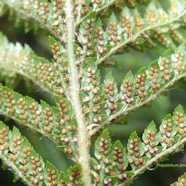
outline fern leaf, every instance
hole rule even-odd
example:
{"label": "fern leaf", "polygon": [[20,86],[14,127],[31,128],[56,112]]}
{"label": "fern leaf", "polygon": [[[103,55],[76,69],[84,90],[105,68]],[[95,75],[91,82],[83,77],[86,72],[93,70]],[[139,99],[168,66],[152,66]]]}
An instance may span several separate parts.
{"label": "fern leaf", "polygon": [[136,132],[134,132],[130,135],[127,146],[127,151],[122,145],[120,141],[116,141],[114,145],[112,145],[110,137],[108,130],[104,130],[101,135],[97,139],[95,143],[95,155],[96,159],[92,159],[91,163],[94,170],[93,175],[95,179],[95,184],[100,185],[107,182],[111,184],[115,183],[117,185],[125,185],[130,182],[135,178],[151,167],[155,165],[164,160],[169,154],[173,154],[182,150],[186,141],[186,135],[185,131],[186,127],[185,122],[185,116],[183,108],[180,104],[174,111],[173,115],[167,115],[163,120],[160,126],[158,131],[154,122],[150,123],[145,130],[142,136],[142,141],[138,136]]}
{"label": "fern leaf", "polygon": [[[108,21],[107,26],[104,30],[101,22],[104,22],[104,19],[96,19],[96,14],[91,14],[85,18],[84,18],[79,27],[78,32],[79,30],[78,43],[83,47],[80,52],[81,60],[86,61],[89,56],[95,56],[95,52],[91,48],[96,48],[96,64],[104,63],[114,54],[118,52],[119,53],[130,46],[137,50],[142,51],[145,45],[153,46],[155,43],[159,43],[164,46],[168,48],[175,48],[175,43],[180,43],[183,36],[178,30],[182,25],[178,23],[176,27],[171,26],[171,23],[182,19],[185,14],[185,10],[179,6],[173,7],[178,11],[171,11],[171,7],[174,5],[170,5],[170,11],[165,12],[161,5],[157,3],[151,2],[148,6],[144,18],[141,17],[137,9],[132,10],[126,7],[124,7],[120,13],[120,20],[113,12]],[[101,2],[100,6],[105,2]]]}
{"label": "fern leaf", "polygon": [[[64,22],[65,18],[64,9],[64,1],[60,2],[49,2],[46,0],[41,1],[39,0],[33,0],[29,1],[29,0],[24,1],[20,0],[2,0],[2,2],[12,11],[9,16],[16,18],[16,24],[19,24],[23,19],[23,23],[25,23],[25,30],[28,31],[33,28],[37,31],[38,27],[42,28],[47,31],[54,37],[56,38],[63,43],[64,41],[65,43],[65,38],[66,38],[64,30],[65,25]],[[60,10],[63,9],[62,11]]]}
{"label": "fern leaf", "polygon": [[[76,120],[74,118],[74,114],[70,104],[66,99],[62,99],[58,97],[56,97],[57,104],[59,108],[52,107],[43,101],[39,105],[36,101],[29,97],[25,97],[15,92],[4,86],[0,85],[0,96],[1,94],[0,102],[1,104],[0,109],[0,113],[11,118],[22,125],[26,126],[35,131],[36,131],[54,141],[60,149],[62,148],[64,152],[71,156],[72,158],[76,156],[77,152],[77,136],[76,132],[77,126]],[[73,160],[76,161],[76,159]]]}
{"label": "fern leaf", "polygon": [[13,44],[8,42],[6,37],[2,34],[0,34],[0,48],[2,52],[2,54],[0,57],[0,69],[2,74],[7,75],[15,76],[16,74],[20,74],[29,79],[40,86],[43,89],[53,94],[63,95],[64,91],[61,86],[57,73],[54,68],[53,64],[46,60],[37,56],[34,53],[27,45],[23,48],[19,43]]}
{"label": "fern leaf", "polygon": [[118,108],[119,107],[117,101],[118,103],[118,94],[117,85],[115,81],[114,83],[114,79],[111,73],[109,73],[106,77],[104,84],[104,98],[106,102],[105,107],[104,106],[105,112],[108,114],[106,115],[111,115],[112,113],[116,113],[115,112]]}
{"label": "fern leaf", "polygon": [[48,176],[44,179],[45,169],[44,171],[45,165],[42,159],[34,150],[31,145],[25,137],[22,137],[18,129],[14,127],[12,131],[9,130],[7,126],[0,122],[0,137],[1,141],[0,146],[0,157],[3,161],[4,164],[9,167],[11,171],[12,171],[20,178],[21,178],[24,183],[30,186],[33,185],[43,185],[43,184],[48,178]]}
{"label": "fern leaf", "polygon": [[49,38],[49,43],[52,50],[53,56],[54,62],[55,60],[54,66],[58,71],[58,81],[62,88],[63,87],[65,90],[65,92],[68,91],[69,83],[69,75],[67,63],[66,49],[59,43],[61,42],[57,42],[54,38],[50,37]]}
{"label": "fern leaf", "polygon": [[43,184],[50,185],[64,185],[69,184],[82,185],[80,179],[81,181],[81,168],[78,164],[68,169],[66,173],[58,171],[55,166],[48,162],[45,164],[43,160],[36,152],[26,138],[21,135],[18,129],[14,127],[11,132],[6,125],[0,122],[0,158],[3,162],[11,171],[15,173],[15,175],[22,179],[23,182],[29,186],[37,185],[42,186]]}
{"label": "fern leaf", "polygon": [[[171,55],[170,52],[166,52],[162,57],[150,64],[147,69],[143,68],[139,70],[135,76],[130,72],[125,77],[121,86],[120,98],[115,99],[119,100],[115,103],[120,105],[114,111],[109,117],[108,120],[104,121],[101,126],[96,128],[90,133],[93,134],[101,128],[106,124],[110,123],[114,119],[123,114],[127,114],[132,111],[138,108],[151,101],[158,96],[174,83],[180,79],[186,76],[185,71],[185,67],[186,63],[185,58],[186,53],[185,51],[185,47],[182,45],[176,49],[176,51]],[[120,99],[123,106],[119,104]]]}
{"label": "fern leaf", "polygon": [[[28,97],[24,97],[17,93],[4,86],[0,85],[0,91],[1,99],[0,97],[1,106],[0,110],[1,114],[8,116],[22,124],[27,123],[26,126],[27,126],[36,131],[37,131],[42,134],[49,137],[47,133],[50,133],[53,128],[54,130],[54,128],[53,124],[46,127],[41,125],[41,121],[45,120],[43,116],[42,117],[42,112],[46,109],[44,105],[45,104],[40,105],[34,100],[32,98]],[[47,123],[47,118],[46,121]],[[42,128],[43,130],[40,129]]]}
{"label": "fern leaf", "polygon": [[[174,7],[176,11],[170,10],[169,12],[165,13],[164,11],[158,3],[158,5],[152,2],[149,5],[144,18],[141,18],[140,14],[139,14],[137,9],[131,11],[131,10],[125,7],[124,8],[121,13],[121,18],[118,23],[117,26],[118,27],[110,26],[110,23],[112,23],[113,16],[111,16],[109,20],[108,29],[110,28],[112,30],[108,33],[112,35],[110,37],[107,33],[106,35],[107,37],[112,38],[113,46],[111,47],[107,44],[106,48],[106,52],[105,55],[98,59],[97,58],[96,64],[100,64],[118,51],[124,48],[125,47],[126,48],[128,44],[131,44],[131,46],[135,46],[134,42],[139,38],[145,38],[143,44],[147,39],[148,38],[154,38],[165,47],[169,47],[171,43],[173,44],[172,40],[168,37],[166,33],[170,32],[171,37],[178,37],[178,34],[178,33],[174,35],[171,30],[172,30],[169,26],[169,24],[181,19],[185,14],[185,10],[178,5],[178,7]],[[121,33],[119,28],[123,28]],[[173,38],[174,41],[177,38]],[[171,5],[170,4],[170,8],[171,10]],[[180,35],[179,35],[180,38],[182,36]]]}
{"label": "fern leaf", "polygon": [[86,117],[90,119],[87,119],[87,128],[93,123],[96,125],[100,124],[102,122],[103,118],[102,111],[104,107],[104,103],[100,101],[103,99],[102,91],[101,93],[100,78],[100,73],[92,58],[90,58],[88,62],[87,66],[82,69],[84,73],[81,79],[81,90],[82,88],[81,96],[80,94],[83,104],[83,111]]}

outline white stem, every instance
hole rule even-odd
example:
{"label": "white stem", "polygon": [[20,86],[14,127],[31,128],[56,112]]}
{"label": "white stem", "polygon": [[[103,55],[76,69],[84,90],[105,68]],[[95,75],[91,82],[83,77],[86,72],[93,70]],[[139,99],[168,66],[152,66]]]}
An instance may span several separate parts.
{"label": "white stem", "polygon": [[82,110],[79,94],[79,86],[78,73],[77,68],[75,62],[74,48],[75,34],[75,26],[73,14],[73,1],[71,0],[67,0],[66,3],[66,16],[67,36],[67,49],[69,66],[70,82],[70,87],[71,92],[70,93],[71,97],[71,101],[75,114],[76,119],[78,124],[78,139],[79,163],[81,164],[83,172],[83,176],[82,180],[84,185],[89,186],[91,186],[91,173],[89,164],[90,162],[89,146],[90,140],[88,133],[87,129],[86,131],[85,123],[83,115]]}

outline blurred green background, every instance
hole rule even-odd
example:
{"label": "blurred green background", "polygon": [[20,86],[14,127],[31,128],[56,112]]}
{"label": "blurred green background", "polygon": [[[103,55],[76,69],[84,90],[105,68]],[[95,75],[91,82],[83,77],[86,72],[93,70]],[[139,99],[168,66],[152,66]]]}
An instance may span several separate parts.
{"label": "blurred green background", "polygon": [[[140,137],[144,129],[153,119],[158,126],[161,122],[161,121],[165,115],[172,112],[178,104],[182,104],[186,111],[186,95],[185,97],[186,87],[184,81],[180,81],[166,92],[166,94],[159,97],[155,100],[147,107],[138,109],[127,117],[127,124],[122,126],[120,125],[113,125],[109,126],[114,142],[119,139],[126,145],[129,136],[135,129]],[[118,68],[110,68],[100,67],[102,78],[103,79],[108,72],[112,71],[115,78],[119,85],[126,73],[130,70],[135,73],[140,68],[147,65],[159,57],[166,50],[160,46],[156,46],[152,51],[148,49],[143,53],[132,50],[125,54],[115,57],[120,61],[118,64]],[[43,34],[41,30],[34,34],[32,30],[27,33],[24,32],[24,27],[14,28],[14,22],[10,21],[6,15],[0,19],[0,31],[6,35],[11,42],[19,42],[23,44],[27,44],[39,55],[51,59],[51,53],[48,44],[47,34]],[[21,131],[21,133],[27,137],[38,153],[42,155],[45,161],[50,161],[61,170],[65,170],[73,163],[65,157],[63,153],[57,150],[54,145],[47,139],[42,137],[38,134],[34,133],[27,129],[19,126],[11,120],[0,116],[0,118],[12,128],[13,125],[17,126]],[[186,171],[186,168],[157,168],[153,171],[147,171],[137,179],[134,180],[133,186],[137,186],[141,185],[146,186],[150,185],[153,186],[159,185],[166,186],[175,181],[179,175]],[[48,103],[53,104],[53,99],[51,95],[47,94],[31,82],[25,80],[19,76],[17,76],[15,90],[24,95],[28,95],[39,101],[40,99],[47,101]],[[25,185],[20,182],[12,183],[13,178],[13,174],[6,170],[0,169],[0,186],[18,186]],[[186,163],[186,157],[183,151],[171,157],[166,163]],[[1,76],[1,70],[0,72],[0,78]]]}

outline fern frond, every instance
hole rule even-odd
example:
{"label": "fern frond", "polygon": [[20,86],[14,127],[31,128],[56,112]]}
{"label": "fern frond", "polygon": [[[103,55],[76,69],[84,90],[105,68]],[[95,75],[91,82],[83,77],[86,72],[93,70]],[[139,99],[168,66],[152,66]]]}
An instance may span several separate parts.
{"label": "fern frond", "polygon": [[[165,34],[170,30],[170,37],[179,36],[174,33],[171,30],[176,28],[170,28],[170,24],[177,21],[181,20],[184,15],[185,15],[186,11],[179,6],[174,8],[178,11],[170,11],[166,13],[162,13],[165,11],[161,7],[157,7],[153,4],[150,4],[145,17],[142,19],[139,14],[137,10],[132,10],[132,11],[125,7],[124,8],[121,14],[121,18],[116,28],[116,22],[112,20],[112,16],[110,17],[108,26],[111,30],[105,33],[105,38],[109,38],[102,41],[104,42],[103,47],[107,46],[104,53],[96,60],[96,64],[99,64],[108,59],[112,55],[116,53],[128,45],[132,44],[132,47],[136,45],[135,41],[139,38],[143,38],[147,41],[152,39],[149,38],[154,38],[164,46],[169,47],[171,43]],[[109,44],[109,40],[112,40],[112,48]],[[156,14],[156,18],[154,18],[154,14]],[[151,13],[154,12],[152,17]],[[118,27],[119,24],[120,30]],[[122,32],[121,30],[122,27]]]}
{"label": "fern frond", "polygon": [[182,44],[172,55],[170,52],[165,53],[162,57],[150,64],[147,69],[143,68],[138,71],[136,75],[133,75],[130,71],[125,77],[121,86],[120,98],[118,100],[115,104],[116,106],[115,112],[109,115],[108,119],[102,122],[102,124],[91,132],[92,135],[106,124],[108,124],[114,119],[123,114],[127,114],[136,109],[148,103],[153,100],[162,93],[167,90],[167,88],[173,85],[177,81],[182,78],[186,76],[185,70],[186,66],[186,53],[185,48]]}
{"label": "fern frond", "polygon": [[36,185],[41,186],[44,184],[49,185],[64,185],[68,184],[77,185],[81,185],[81,172],[82,172],[81,168],[78,164],[74,166],[69,168],[66,173],[58,171],[55,166],[48,162],[45,164],[43,160],[36,152],[26,138],[21,135],[18,129],[15,126],[11,132],[7,126],[0,121],[0,158],[7,167],[19,178],[26,184],[30,186]]}
{"label": "fern frond", "polygon": [[89,57],[94,57],[96,61],[94,63],[99,64],[103,62],[106,63],[113,54],[118,53],[123,53],[127,48],[131,47],[137,50],[142,50],[145,46],[150,47],[155,45],[155,43],[159,43],[164,46],[168,48],[174,48],[176,43],[180,43],[183,36],[179,31],[180,27],[183,26],[179,23],[186,12],[182,6],[181,8],[179,3],[174,7],[173,2],[170,2],[170,9],[166,11],[163,9],[161,5],[156,2],[151,2],[146,9],[146,13],[143,18],[141,16],[137,8],[131,9],[124,6],[120,12],[116,14],[112,13],[108,21],[107,25],[103,24],[105,22],[104,19],[99,16],[99,18],[96,17],[96,13],[92,13],[83,20],[79,26],[78,30],[77,41],[76,41],[80,46],[80,48],[77,57],[86,64]]}
{"label": "fern frond", "polygon": [[[3,161],[4,164],[20,178],[21,178],[24,183],[30,186],[35,185],[41,185],[46,181],[49,176],[45,173],[45,165],[42,159],[34,150],[31,145],[25,137],[22,137],[18,129],[14,127],[12,131],[10,131],[6,125],[1,122],[0,123],[0,157]],[[46,174],[46,177],[43,176]]]}
{"label": "fern frond", "polygon": [[43,58],[38,57],[28,46],[22,47],[19,43],[13,44],[14,43],[9,43],[6,37],[2,34],[0,34],[0,49],[2,53],[0,57],[0,69],[1,73],[6,75],[6,74],[14,76],[17,74],[19,74],[29,79],[38,85],[43,89],[48,92],[55,95],[56,94],[61,96],[64,95],[64,91],[61,85],[61,81],[60,81],[57,73],[55,70],[55,68],[52,63]]}
{"label": "fern frond", "polygon": [[7,116],[11,118],[20,124],[25,126],[35,131],[36,131],[52,140],[58,147],[63,149],[65,153],[66,153],[72,157],[73,154],[76,155],[77,151],[77,145],[76,128],[77,128],[75,119],[73,118],[74,114],[70,104],[67,100],[63,99],[56,98],[59,104],[59,109],[54,107],[50,106],[42,100],[40,104],[31,98],[29,97],[25,97],[19,94],[4,86],[0,85],[0,114]]}
{"label": "fern frond", "polygon": [[[39,105],[36,101],[29,97],[24,97],[21,95],[4,86],[0,85],[0,96],[1,94],[0,102],[1,104],[0,109],[0,113],[13,119],[19,123],[23,124],[35,131],[39,132],[45,136],[49,137],[49,134],[52,130],[54,134],[55,128],[54,124],[55,118],[52,117],[53,114],[51,114],[52,119],[49,122],[46,117],[46,120],[43,114],[44,114],[44,110],[53,110],[45,102],[42,102],[42,105]],[[41,122],[46,122],[46,126],[43,126]],[[48,109],[45,108],[49,107]]]}
{"label": "fern frond", "polygon": [[186,127],[185,120],[185,113],[182,106],[180,104],[175,110],[172,116],[170,114],[165,117],[162,122],[159,128],[159,131],[157,131],[155,123],[151,122],[147,127],[144,132],[141,140],[138,136],[136,132],[134,132],[130,135],[127,146],[127,150],[123,147],[120,141],[114,142],[116,144],[112,145],[108,130],[104,130],[102,134],[98,137],[95,143],[95,155],[96,159],[92,159],[91,163],[93,168],[94,172],[92,172],[96,185],[102,185],[100,184],[105,183],[120,185],[125,185],[141,174],[145,171],[158,164],[158,162],[165,160],[168,155],[173,154],[182,150],[186,141],[186,135],[185,131]]}
{"label": "fern frond", "polygon": [[12,11],[11,13],[17,19],[15,24],[19,24],[23,19],[25,24],[25,28],[26,30],[30,30],[31,28],[35,28],[35,29],[39,27],[42,28],[47,31],[54,37],[58,39],[59,41],[64,42],[65,35],[64,37],[62,33],[62,32],[64,28],[64,24],[62,20],[64,15],[59,12],[62,7],[64,6],[64,1],[63,3],[58,5],[57,2],[49,2],[46,0],[40,1],[42,0],[23,0],[25,1],[19,0],[2,0],[3,3]]}

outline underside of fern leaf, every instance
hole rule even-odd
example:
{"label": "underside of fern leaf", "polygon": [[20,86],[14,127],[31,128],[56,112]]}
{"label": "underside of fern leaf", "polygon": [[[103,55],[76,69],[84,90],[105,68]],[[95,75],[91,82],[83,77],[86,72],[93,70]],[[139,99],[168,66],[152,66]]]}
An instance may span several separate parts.
{"label": "underside of fern leaf", "polygon": [[[8,118],[21,125],[47,138],[53,142],[55,147],[64,152],[72,165],[65,173],[58,170],[57,165],[50,163],[36,153],[32,146],[16,127],[11,130],[4,123],[0,121],[0,158],[5,166],[10,170],[27,185],[45,185],[49,186],[62,185],[89,186],[96,185],[100,186],[105,185],[127,185],[132,183],[134,179],[150,168],[165,160],[171,155],[183,150],[186,139],[186,118],[184,106],[179,105],[172,114],[166,116],[160,125],[151,122],[139,138],[135,128],[129,138],[126,146],[123,141],[112,138],[112,131],[106,127],[117,123],[124,124],[130,114],[137,109],[149,104],[159,96],[167,92],[173,85],[186,78],[186,59],[185,38],[186,16],[186,0],[176,0],[159,1],[151,0],[61,0],[1,0],[0,5],[0,15],[2,19],[7,16],[19,27],[24,26],[26,32],[44,32],[48,37],[48,43],[51,50],[52,59],[48,60],[37,55],[37,51],[26,45],[10,42],[5,29],[0,34],[0,85],[0,113],[5,121]],[[124,73],[120,84],[114,72],[120,63],[128,69],[125,56],[138,55],[140,51],[149,56],[148,51],[154,52],[160,48],[158,59],[143,67],[138,70],[130,69]],[[29,96],[25,96],[19,92],[19,85],[17,77],[24,79],[24,82],[31,82],[50,95],[49,99],[37,101]],[[185,175],[182,175],[174,185],[185,185]],[[136,68],[140,61],[135,57]]]}
{"label": "underside of fern leaf", "polygon": [[117,184],[126,185],[145,171],[149,169],[153,166],[164,160],[170,155],[182,150],[186,141],[186,137],[185,114],[182,106],[180,104],[175,110],[172,116],[170,114],[166,116],[163,120],[161,125],[159,126],[159,130],[157,130],[155,123],[151,122],[144,131],[141,141],[136,132],[133,132],[130,136],[128,141],[127,148],[123,147],[120,141],[117,141],[112,145],[108,130],[105,130],[95,142],[95,155],[96,159],[92,159],[92,166],[95,171],[94,174],[95,179],[100,181],[96,184],[101,186],[101,183],[108,183],[112,185]]}

